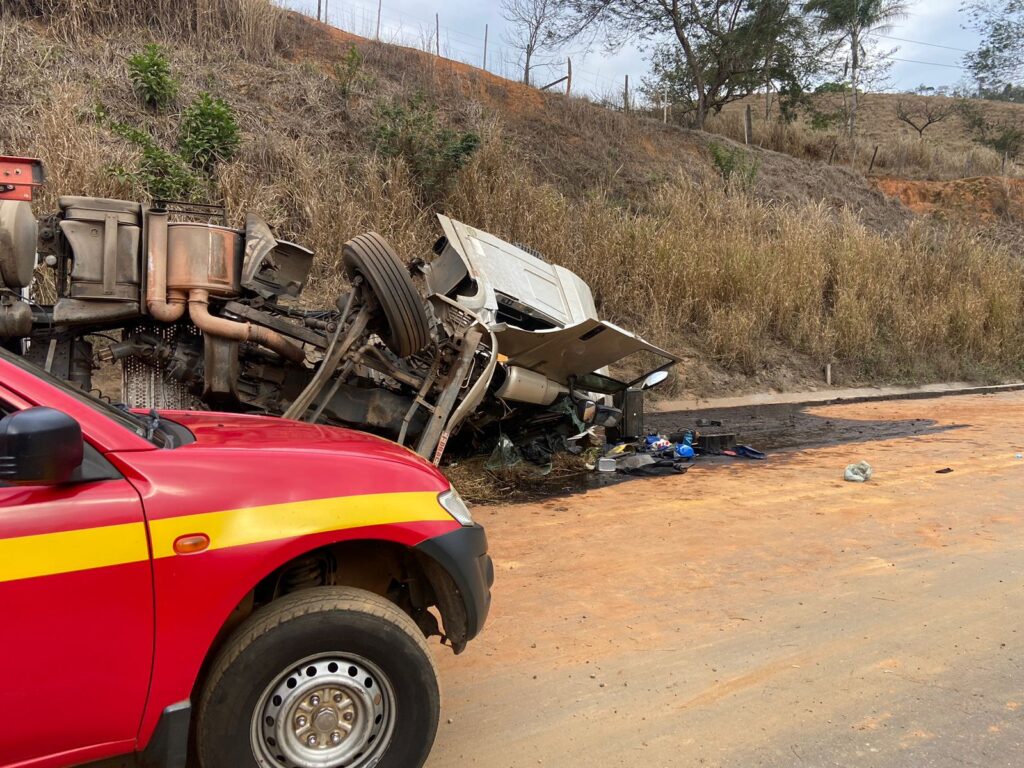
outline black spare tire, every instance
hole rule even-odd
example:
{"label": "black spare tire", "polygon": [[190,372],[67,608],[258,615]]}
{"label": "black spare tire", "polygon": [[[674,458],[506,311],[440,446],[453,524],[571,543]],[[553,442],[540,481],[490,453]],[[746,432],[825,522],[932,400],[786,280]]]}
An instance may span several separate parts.
{"label": "black spare tire", "polygon": [[351,279],[361,276],[380,304],[382,317],[372,327],[398,357],[407,357],[422,351],[430,342],[429,322],[423,301],[403,263],[388,243],[375,232],[360,235],[344,244],[343,261],[347,276]]}

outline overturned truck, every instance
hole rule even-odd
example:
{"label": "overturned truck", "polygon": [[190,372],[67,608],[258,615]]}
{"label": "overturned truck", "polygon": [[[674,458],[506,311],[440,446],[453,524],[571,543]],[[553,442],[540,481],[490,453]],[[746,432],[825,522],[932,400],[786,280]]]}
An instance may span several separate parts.
{"label": "overturned truck", "polygon": [[[39,161],[0,157],[0,344],[25,355],[53,374],[92,391],[94,372],[105,364],[121,363],[121,400],[132,408],[201,408],[266,414],[362,429],[393,439],[437,463],[447,448],[465,453],[490,450],[501,434],[522,445],[556,446],[596,425],[628,438],[642,433],[643,390],[659,382],[679,358],[598,317],[592,292],[582,278],[532,252],[440,215],[441,234],[430,254],[407,263],[375,232],[356,236],[342,247],[342,265],[350,287],[331,307],[311,308],[301,301],[315,255],[300,245],[279,239],[259,216],[247,215],[244,230],[227,227],[223,209],[167,202],[143,203],[88,197],[60,197],[58,211],[36,218],[31,209],[32,189],[44,181]],[[609,366],[634,372],[625,378],[610,375]]]}

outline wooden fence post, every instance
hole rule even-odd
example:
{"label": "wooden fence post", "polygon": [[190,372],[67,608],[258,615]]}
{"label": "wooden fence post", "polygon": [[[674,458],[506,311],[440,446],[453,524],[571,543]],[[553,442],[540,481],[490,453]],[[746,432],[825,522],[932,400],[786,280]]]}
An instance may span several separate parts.
{"label": "wooden fence post", "polygon": [[317,20],[322,22],[322,13],[323,9],[322,7],[323,3],[322,0],[318,0],[317,7]]}
{"label": "wooden fence post", "polygon": [[663,114],[663,123],[667,125],[669,102],[669,96],[667,86],[663,92],[662,96],[663,100],[662,108]]}
{"label": "wooden fence post", "polygon": [[375,38],[379,43],[380,39],[381,18],[382,4],[382,0],[378,0],[378,5],[376,27],[376,31]]}
{"label": "wooden fence post", "polygon": [[868,173],[869,175],[873,170],[874,165],[876,160],[879,149],[879,145],[875,145],[873,153],[869,166]]}
{"label": "wooden fence post", "polygon": [[629,74],[625,75],[624,94],[624,112],[628,114],[630,111],[630,104],[629,81]]}
{"label": "wooden fence post", "polygon": [[435,12],[435,27],[436,49],[437,56],[440,57],[441,56],[440,49],[439,21],[439,14]]}
{"label": "wooden fence post", "polygon": [[571,58],[567,58],[567,69],[566,92],[566,96],[571,96],[572,80],[572,67]]}
{"label": "wooden fence post", "polygon": [[828,163],[828,165],[832,166],[838,147],[838,140],[836,140],[831,151]]}
{"label": "wooden fence post", "polygon": [[487,23],[485,26],[484,44],[483,51],[483,68],[486,72],[487,66],[487,60],[488,38],[488,34],[489,32]]}
{"label": "wooden fence post", "polygon": [[744,132],[745,144],[750,145],[752,141],[753,126],[752,109],[751,105],[747,103],[744,118]]}

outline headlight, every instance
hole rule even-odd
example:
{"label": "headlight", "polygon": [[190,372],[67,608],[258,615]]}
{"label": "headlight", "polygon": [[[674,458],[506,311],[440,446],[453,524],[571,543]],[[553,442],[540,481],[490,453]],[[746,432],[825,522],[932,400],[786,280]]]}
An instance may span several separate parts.
{"label": "headlight", "polygon": [[474,524],[471,514],[466,504],[456,490],[453,488],[438,495],[438,500],[441,506],[457,521],[464,526],[470,526]]}

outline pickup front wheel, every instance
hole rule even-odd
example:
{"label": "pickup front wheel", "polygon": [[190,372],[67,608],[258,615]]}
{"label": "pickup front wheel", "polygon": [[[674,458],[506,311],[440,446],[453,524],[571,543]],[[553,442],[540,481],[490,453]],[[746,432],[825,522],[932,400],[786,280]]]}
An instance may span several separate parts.
{"label": "pickup front wheel", "polygon": [[390,602],[372,593],[345,587],[322,587],[294,593],[271,604],[248,619],[229,640],[213,664],[200,701],[195,742],[202,768],[235,768],[417,768],[425,762],[434,741],[439,717],[439,694],[436,670],[422,634],[409,617]]}

